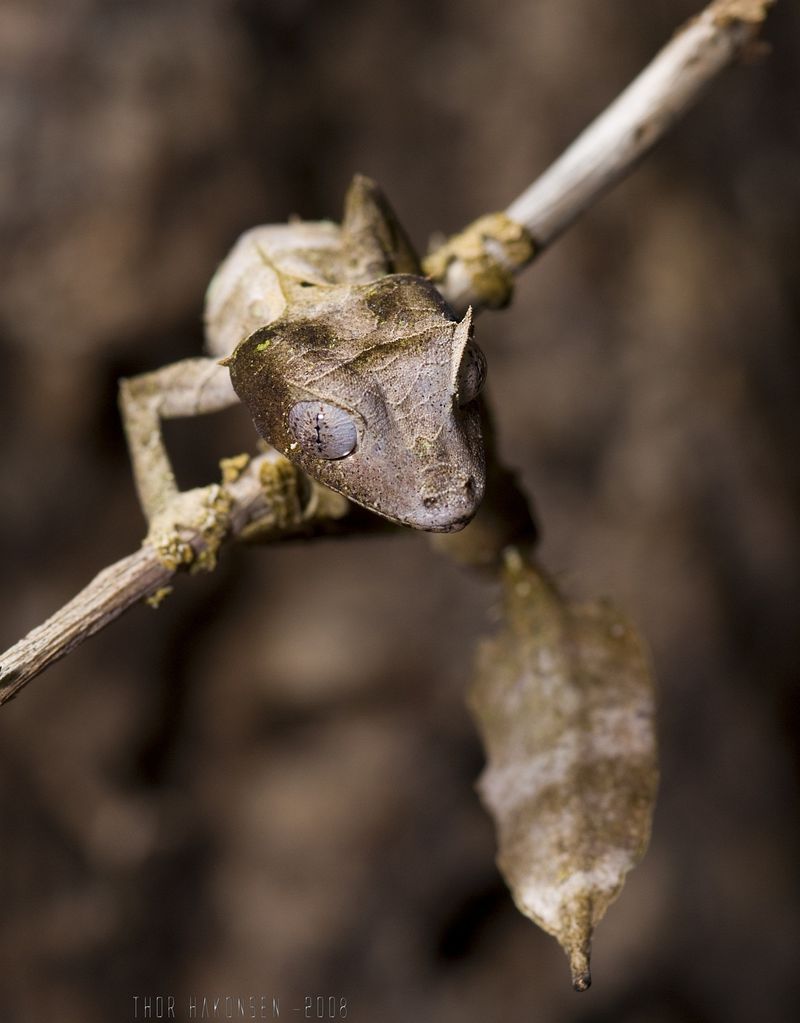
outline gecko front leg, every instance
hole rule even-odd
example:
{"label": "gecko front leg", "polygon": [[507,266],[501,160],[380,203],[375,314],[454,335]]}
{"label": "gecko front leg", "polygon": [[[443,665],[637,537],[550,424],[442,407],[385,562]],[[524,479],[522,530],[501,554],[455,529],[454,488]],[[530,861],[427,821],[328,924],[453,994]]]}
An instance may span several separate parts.
{"label": "gecko front leg", "polygon": [[[238,403],[227,369],[210,358],[192,358],[120,382],[119,401],[131,459],[137,493],[149,527],[147,539],[167,567],[174,568],[194,562],[196,568],[213,568],[217,548],[229,525],[230,500],[223,487],[216,484],[183,492],[179,491],[162,433],[162,420],[200,415],[224,409]],[[199,530],[207,541],[202,553],[197,559],[188,537]]]}

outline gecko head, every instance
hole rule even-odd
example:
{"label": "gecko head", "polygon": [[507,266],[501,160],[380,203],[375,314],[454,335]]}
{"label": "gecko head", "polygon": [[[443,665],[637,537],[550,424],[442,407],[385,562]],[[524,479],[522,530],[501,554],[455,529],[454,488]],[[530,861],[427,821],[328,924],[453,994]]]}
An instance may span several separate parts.
{"label": "gecko head", "polygon": [[462,528],[474,516],[485,489],[485,459],[477,398],[485,377],[485,359],[473,339],[471,311],[459,322],[432,283],[416,275],[397,274],[366,284],[337,285],[309,288],[294,312],[291,302],[282,317],[241,341],[228,360],[233,386],[264,439],[318,481],[363,506],[391,520],[420,529],[445,532]]}

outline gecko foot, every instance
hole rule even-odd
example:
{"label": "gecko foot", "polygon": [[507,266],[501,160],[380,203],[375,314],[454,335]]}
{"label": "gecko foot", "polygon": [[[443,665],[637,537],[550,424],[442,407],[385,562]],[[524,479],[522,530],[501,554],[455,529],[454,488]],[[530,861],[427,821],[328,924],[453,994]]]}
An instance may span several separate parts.
{"label": "gecko foot", "polygon": [[181,492],[151,519],[149,531],[144,542],[152,546],[162,564],[171,571],[190,566],[191,571],[212,571],[216,565],[218,549],[230,525],[231,498],[226,489],[218,484]]}

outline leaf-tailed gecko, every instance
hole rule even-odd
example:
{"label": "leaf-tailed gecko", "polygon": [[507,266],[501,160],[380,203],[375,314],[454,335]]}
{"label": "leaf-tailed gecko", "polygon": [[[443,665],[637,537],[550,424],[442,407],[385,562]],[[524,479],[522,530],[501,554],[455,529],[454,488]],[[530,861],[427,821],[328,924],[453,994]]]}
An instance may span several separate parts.
{"label": "leaf-tailed gecko", "polygon": [[120,402],[139,497],[152,534],[157,525],[162,536],[194,519],[210,488],[179,492],[162,436],[160,420],[213,412],[243,401],[261,437],[317,481],[392,521],[438,533],[459,530],[473,517],[484,493],[486,470],[477,397],[485,379],[485,358],[473,339],[471,311],[459,322],[434,285],[422,275],[418,258],[383,194],[371,180],[357,175],[348,191],[342,224],[299,221],[255,228],[242,235],[211,281],[205,301],[206,357],[190,359],[120,382]]}

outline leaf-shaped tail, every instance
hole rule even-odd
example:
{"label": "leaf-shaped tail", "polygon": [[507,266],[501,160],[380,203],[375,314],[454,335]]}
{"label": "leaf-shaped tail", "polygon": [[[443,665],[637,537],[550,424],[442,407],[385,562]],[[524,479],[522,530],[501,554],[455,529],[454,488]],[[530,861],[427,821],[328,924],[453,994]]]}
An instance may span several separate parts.
{"label": "leaf-shaped tail", "polygon": [[626,873],[639,861],[647,845],[657,784],[653,685],[645,646],[630,623],[610,603],[570,604],[536,566],[525,547],[506,548],[501,576],[506,597],[503,629],[479,646],[477,671],[469,702],[486,747],[487,766],[478,785],[483,799],[496,821],[499,843],[498,863],[520,911],[558,939],[568,955],[575,990],[585,990],[591,984],[590,951],[594,928],[623,885]]}

